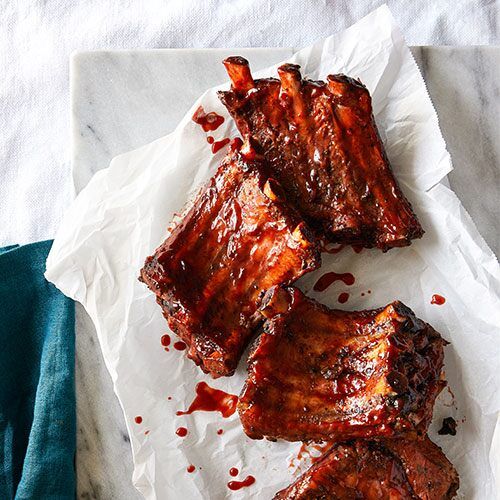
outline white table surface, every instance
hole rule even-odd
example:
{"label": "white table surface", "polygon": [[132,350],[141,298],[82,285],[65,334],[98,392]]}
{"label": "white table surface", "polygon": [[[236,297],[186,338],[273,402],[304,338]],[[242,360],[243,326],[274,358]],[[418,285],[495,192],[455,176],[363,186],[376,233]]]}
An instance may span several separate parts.
{"label": "white table surface", "polygon": [[[112,157],[151,141],[171,131],[192,103],[206,88],[227,80],[220,60],[228,54],[241,53],[253,61],[257,56],[253,49],[248,50],[170,51],[166,50],[80,53],[73,57],[71,67],[72,166],[76,189],[80,190],[97,170],[107,167]],[[455,170],[449,175],[449,182],[476,223],[481,233],[498,256],[500,251],[499,197],[500,189],[500,150],[498,82],[500,78],[500,48],[483,47],[465,48],[437,47],[413,47],[413,52],[422,71],[440,119],[441,128],[453,160]],[[118,402],[112,390],[111,381],[105,367],[92,324],[82,309],[77,310],[77,360],[76,373],[78,426],[77,469],[79,498],[139,498],[131,483],[132,465],[129,441]],[[292,49],[273,49],[257,54],[262,67],[282,59],[292,53]],[[188,69],[192,63],[206,66],[206,81],[191,82]]]}

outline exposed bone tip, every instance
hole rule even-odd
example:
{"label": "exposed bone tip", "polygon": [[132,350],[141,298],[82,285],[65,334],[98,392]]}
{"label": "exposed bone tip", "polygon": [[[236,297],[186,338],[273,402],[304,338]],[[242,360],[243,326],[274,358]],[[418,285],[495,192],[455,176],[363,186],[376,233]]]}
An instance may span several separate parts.
{"label": "exposed bone tip", "polygon": [[294,75],[298,75],[299,79],[301,77],[300,68],[300,66],[296,64],[286,63],[278,67],[278,73],[280,74],[285,73],[289,73]]}
{"label": "exposed bone tip", "polygon": [[223,63],[231,81],[231,85],[232,89],[240,93],[244,93],[254,87],[254,82],[250,70],[249,64],[247,60],[240,56],[232,56],[225,59]]}
{"label": "exposed bone tip", "polygon": [[240,56],[230,56],[223,60],[223,64],[227,67],[228,65],[249,66],[249,61],[244,58]]}

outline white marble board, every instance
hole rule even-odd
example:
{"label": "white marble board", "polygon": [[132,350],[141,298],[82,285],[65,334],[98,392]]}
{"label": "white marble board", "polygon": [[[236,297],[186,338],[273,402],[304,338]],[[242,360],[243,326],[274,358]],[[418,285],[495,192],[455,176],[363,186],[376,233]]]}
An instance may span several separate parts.
{"label": "white marble board", "polygon": [[[294,52],[291,48],[275,49],[165,49],[138,51],[103,51],[76,53],[71,61],[71,97],[72,163],[76,192],[80,191],[96,171],[107,167],[112,157],[147,143],[170,132],[193,102],[207,88],[227,80],[220,61],[229,54],[241,54],[248,58],[256,70],[284,59]],[[499,194],[500,190],[500,133],[498,123],[500,112],[500,47],[413,47],[412,51],[421,69],[439,117],[442,131],[453,160],[454,170],[448,177],[451,185],[476,223],[481,233],[496,254],[500,254]],[[92,323],[80,306],[77,311],[77,349],[76,372],[78,428],[77,449],[78,498],[129,499],[140,498],[131,483],[132,465],[130,446],[120,407],[104,364]],[[206,78],[202,81],[192,81],[189,70],[194,65],[204,68]]]}

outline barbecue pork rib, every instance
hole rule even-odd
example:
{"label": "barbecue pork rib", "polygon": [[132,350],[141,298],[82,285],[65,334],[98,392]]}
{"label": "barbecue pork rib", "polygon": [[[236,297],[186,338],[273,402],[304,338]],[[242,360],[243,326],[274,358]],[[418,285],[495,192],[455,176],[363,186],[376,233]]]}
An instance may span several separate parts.
{"label": "barbecue pork rib", "polygon": [[459,486],[458,474],[441,449],[426,437],[422,440],[389,440],[375,441],[355,440],[336,444],[315,464],[287,488],[275,494],[274,500],[316,500],[331,499],[354,500],[358,499],[371,500],[446,500],[454,498]]}
{"label": "barbecue pork rib", "polygon": [[385,251],[391,248],[409,245],[412,239],[422,237],[423,230],[393,175],[372,114],[371,98],[366,88],[361,83],[343,75],[330,75],[327,82],[302,80],[298,65],[284,64],[278,70],[280,80],[273,78],[253,80],[247,61],[240,57],[229,57],[224,62],[232,83],[230,91],[219,92],[219,97],[234,119],[246,142],[244,150],[249,154],[263,155],[268,161],[274,175],[310,226],[330,241],[379,248]]}
{"label": "barbecue pork rib", "polygon": [[188,345],[188,356],[206,372],[215,377],[232,375],[244,350],[257,326],[263,321],[258,311],[259,300],[268,288],[281,283],[290,283],[319,265],[318,244],[296,212],[287,206],[279,185],[267,175],[261,162],[245,161],[237,150],[232,150],[223,161],[216,174],[197,197],[191,209],[152,256],[147,258],[139,278],[154,292],[170,327]]}
{"label": "barbecue pork rib", "polygon": [[331,309],[305,296],[295,287],[275,287],[266,293],[262,301],[261,312],[269,319],[264,323],[263,332],[255,344],[249,358],[248,377],[238,403],[239,415],[246,434],[253,439],[267,438],[273,440],[280,438],[290,441],[335,441],[356,438],[373,438],[420,435],[426,432],[431,419],[435,398],[446,384],[442,377],[442,372],[445,341],[432,327],[417,318],[409,308],[397,301],[379,309],[351,312]]}

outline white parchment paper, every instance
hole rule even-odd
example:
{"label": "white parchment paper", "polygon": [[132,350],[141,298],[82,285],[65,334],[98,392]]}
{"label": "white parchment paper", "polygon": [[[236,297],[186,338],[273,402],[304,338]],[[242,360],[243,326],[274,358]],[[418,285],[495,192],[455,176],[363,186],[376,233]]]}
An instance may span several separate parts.
{"label": "white parchment paper", "polygon": [[[206,498],[268,498],[288,484],[307,466],[307,459],[291,463],[301,444],[249,440],[243,433],[236,413],[227,420],[215,412],[197,412],[187,416],[176,416],[176,411],[186,409],[194,398],[196,384],[204,379],[213,387],[238,395],[245,377],[246,365],[244,359],[233,377],[213,381],[175,349],[165,352],[159,340],[168,329],[153,296],[136,278],[145,258],[161,243],[174,213],[181,211],[192,195],[214,172],[224,153],[211,154],[204,131],[190,120],[198,105],[227,117],[223,125],[213,134],[216,140],[237,135],[234,125],[216,96],[216,89],[210,89],[198,100],[173,133],[139,149],[115,158],[108,169],[98,172],[68,210],[48,257],[46,277],[67,295],[82,303],[95,323],[104,358],[125,415],[133,449],[135,486],[149,499]],[[446,372],[451,391],[445,390],[439,398],[430,434],[456,466],[461,476],[460,498],[482,500],[495,498],[494,468],[498,466],[494,435],[500,403],[500,274],[498,263],[453,192],[440,182],[453,167],[439,128],[437,117],[417,67],[387,7],[383,6],[349,28],[298,52],[288,61],[300,64],[305,75],[315,79],[340,71],[362,80],[372,94],[376,119],[395,173],[427,232],[424,238],[403,249],[395,249],[383,255],[379,250],[364,250],[358,255],[349,247],[334,255],[323,255],[322,269],[301,279],[298,285],[313,297],[336,308],[356,309],[380,306],[399,298],[452,342],[446,349]],[[357,281],[351,286],[336,282],[322,294],[311,290],[318,277],[328,270],[353,273]],[[234,493],[227,487],[229,467],[238,467],[241,480],[251,473],[257,483]],[[459,423],[456,437],[436,435],[444,416],[453,416]],[[447,299],[442,307],[429,303],[436,292]],[[340,292],[350,293],[348,302],[340,305],[337,300]],[[190,431],[184,439],[177,436],[175,432],[181,425]],[[262,76],[276,75],[275,66],[255,75]],[[186,473],[188,464],[196,465],[195,473]],[[139,414],[144,419],[139,425],[133,420]]]}

